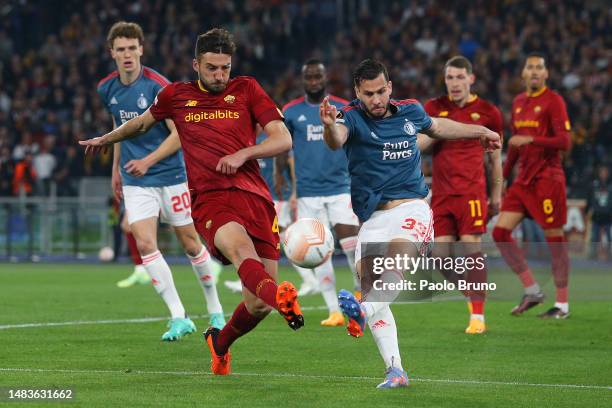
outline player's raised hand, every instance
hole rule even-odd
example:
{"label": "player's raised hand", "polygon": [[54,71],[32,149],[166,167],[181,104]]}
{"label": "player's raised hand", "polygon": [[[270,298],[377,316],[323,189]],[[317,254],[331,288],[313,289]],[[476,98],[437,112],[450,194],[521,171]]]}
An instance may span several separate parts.
{"label": "player's raised hand", "polygon": [[85,155],[90,154],[94,155],[101,152],[105,153],[109,150],[107,149],[113,144],[108,141],[107,135],[102,136],[86,140],[79,141],[80,146],[85,146]]}
{"label": "player's raised hand", "polygon": [[125,164],[124,169],[130,174],[137,177],[143,177],[147,172],[150,166],[146,162],[144,159],[139,159],[137,160],[131,160]]}
{"label": "player's raised hand", "polygon": [[216,171],[220,172],[226,175],[232,175],[236,173],[239,167],[243,165],[246,160],[246,158],[242,151],[238,151],[238,152],[222,157],[219,161],[216,167]]}
{"label": "player's raised hand", "polygon": [[329,104],[329,96],[326,96],[323,101],[320,105],[320,118],[323,125],[328,126],[333,126],[335,123],[337,114],[337,110],[336,106]]}
{"label": "player's raised hand", "polygon": [[492,150],[500,149],[502,145],[501,142],[501,138],[499,134],[487,128],[483,127],[483,132],[480,137],[480,142],[487,152],[494,151]]}

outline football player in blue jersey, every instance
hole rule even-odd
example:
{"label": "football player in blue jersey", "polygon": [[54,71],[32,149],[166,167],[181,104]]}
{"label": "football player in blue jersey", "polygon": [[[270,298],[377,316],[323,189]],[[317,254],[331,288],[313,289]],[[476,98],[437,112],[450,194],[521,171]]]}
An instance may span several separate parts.
{"label": "football player in blue jersey", "polygon": [[[174,122],[167,120],[158,124],[141,137],[115,144],[112,175],[112,187],[116,197],[123,198],[129,223],[145,268],[157,292],[162,298],[170,311],[169,329],[162,336],[163,341],[173,341],[195,331],[195,325],[187,316],[174,284],[171,270],[158,248],[157,241],[158,218],[160,217],[173,226],[177,237],[182,246],[203,289],[212,326],[223,328],[225,322],[215,283],[215,270],[221,267],[215,263],[197,235],[191,216],[191,201],[178,134]],[[115,127],[145,112],[154,101],[159,91],[170,82],[152,69],[141,65],[144,37],[141,27],[135,23],[119,22],[111,27],[107,39],[111,55],[118,68],[99,82],[97,90],[104,104],[112,116]]]}
{"label": "football player in blue jersey", "polygon": [[[348,101],[327,93],[327,79],[326,68],[320,60],[310,59],[302,66],[302,79],[304,95],[287,103],[283,109],[286,124],[292,136],[296,179],[296,190],[291,198],[291,202],[297,202],[297,218],[316,218],[333,230],[346,256],[354,277],[355,290],[359,291],[360,287],[355,270],[355,252],[359,222],[352,210],[350,194],[350,182],[346,157],[343,152],[330,150],[323,139],[323,125],[319,116],[319,105],[327,96],[329,103],[338,108],[347,105]],[[334,270],[331,258],[314,270],[318,285],[329,311],[329,317],[320,323],[324,326],[344,326],[344,318],[339,308],[336,291]],[[307,269],[296,267],[304,277],[312,273]],[[308,283],[305,277],[301,291],[305,294]],[[283,159],[277,161],[282,169]]]}
{"label": "football player in blue jersey", "polygon": [[[371,277],[373,271],[361,270],[368,258],[415,258],[427,254],[434,239],[432,213],[425,199],[428,189],[421,172],[420,152],[416,144],[417,133],[421,132],[436,139],[479,139],[486,150],[499,149],[501,145],[500,135],[482,126],[462,124],[445,118],[430,118],[417,100],[391,100],[392,85],[386,67],[376,60],[366,59],[359,64],[353,74],[353,82],[357,98],[339,111],[326,97],[320,107],[320,115],[324,128],[324,138],[329,147],[335,150],[342,147],[348,158],[353,208],[363,224],[359,232],[356,256],[358,273],[363,277]],[[350,335],[360,338],[368,324],[386,366],[386,377],[378,388],[396,388],[408,385],[408,376],[401,363],[395,321],[389,306],[400,292],[392,287],[385,291],[383,284],[400,282],[403,278],[404,266],[396,264],[380,275],[381,284],[367,293],[361,303],[348,291],[342,289],[339,294],[340,307],[349,320],[347,327]],[[383,246],[366,246],[367,243],[387,243]],[[384,253],[375,253],[378,249]]]}

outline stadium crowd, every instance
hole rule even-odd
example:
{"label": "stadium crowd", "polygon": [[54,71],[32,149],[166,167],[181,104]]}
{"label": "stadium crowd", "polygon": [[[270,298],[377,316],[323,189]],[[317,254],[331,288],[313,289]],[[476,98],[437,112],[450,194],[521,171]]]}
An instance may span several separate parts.
{"label": "stadium crowd", "polygon": [[144,64],[157,70],[172,80],[190,80],[196,75],[190,68],[195,36],[213,26],[224,26],[235,34],[239,47],[232,72],[255,76],[280,106],[301,93],[299,68],[306,59],[317,56],[329,65],[330,92],[350,99],[353,95],[350,73],[355,64],[368,56],[380,59],[390,67],[395,96],[416,98],[423,101],[444,91],[441,67],[448,58],[461,53],[473,61],[477,78],[474,91],[499,105],[505,115],[507,133],[512,98],[524,90],[519,76],[524,55],[535,50],[547,54],[550,74],[549,85],[565,97],[573,129],[573,148],[565,159],[570,197],[587,198],[598,166],[610,166],[612,156],[612,89],[610,79],[612,68],[612,8],[603,1],[552,0],[534,2],[524,8],[521,1],[424,1],[322,0],[198,2],[194,0],[177,3],[159,0],[122,2],[114,0],[76,1],[27,0],[10,2],[0,10],[0,197],[24,194],[48,195],[53,180],[60,196],[76,195],[79,178],[86,176],[110,176],[111,155],[85,159],[76,141],[104,134],[113,124],[96,92],[96,83],[114,69],[104,36],[110,26],[119,19],[141,23],[146,35]]}

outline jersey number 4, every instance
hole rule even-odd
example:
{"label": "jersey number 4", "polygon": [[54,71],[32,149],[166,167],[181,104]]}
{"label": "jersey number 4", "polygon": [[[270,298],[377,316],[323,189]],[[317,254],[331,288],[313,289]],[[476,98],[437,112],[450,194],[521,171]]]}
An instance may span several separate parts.
{"label": "jersey number 4", "polygon": [[178,213],[186,209],[189,209],[191,205],[190,198],[190,193],[185,191],[182,195],[178,196],[173,196],[171,199],[173,212]]}

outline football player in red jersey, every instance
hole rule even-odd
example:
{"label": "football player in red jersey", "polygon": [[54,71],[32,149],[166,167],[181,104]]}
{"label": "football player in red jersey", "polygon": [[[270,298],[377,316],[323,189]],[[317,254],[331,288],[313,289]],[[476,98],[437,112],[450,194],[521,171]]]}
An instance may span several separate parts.
{"label": "football player in red jersey", "polygon": [[508,158],[504,166],[504,178],[508,176],[517,160],[519,167],[518,174],[503,199],[500,216],[493,232],[493,237],[505,260],[519,277],[525,289],[525,293],[521,301],[512,311],[512,315],[519,315],[544,301],[544,295],[532,274],[522,253],[511,236],[511,232],[525,216],[531,217],[542,227],[551,252],[553,277],[556,288],[556,301],[553,307],[538,316],[545,318],[565,319],[569,316],[568,293],[569,260],[567,245],[562,228],[566,221],[566,184],[560,153],[570,148],[570,125],[563,97],[545,86],[548,75],[545,58],[540,54],[530,54],[526,59],[521,75],[526,85],[526,92],[520,94],[514,99],[512,109],[512,136],[509,142]]}
{"label": "football player in red jersey", "polygon": [[[276,283],[277,267],[280,251],[277,217],[270,193],[260,173],[257,158],[275,156],[290,149],[292,142],[280,111],[254,78],[243,76],[230,78],[232,56],[236,47],[232,36],[227,30],[215,28],[197,37],[193,69],[199,74],[196,81],[172,83],[160,91],[153,105],[143,114],[128,121],[110,133],[81,143],[87,146],[86,152],[96,152],[102,147],[141,134],[159,121],[169,118],[176,124],[183,149],[192,202],[192,214],[197,230],[207,243],[211,253],[226,264],[233,263],[243,284],[243,299],[222,331],[211,327],[204,334],[212,357],[212,370],[214,374],[225,375],[230,373],[230,345],[238,338],[252,330],[273,309],[277,309],[294,331],[304,325],[304,321],[297,299],[297,291],[291,282]],[[259,123],[269,137],[266,141],[256,145],[256,128]]]}
{"label": "football player in red jersey", "polygon": [[[478,141],[466,140],[435,140],[420,134],[419,139],[419,148],[426,149],[433,143],[433,164],[431,205],[434,216],[435,243],[433,251],[434,256],[446,257],[453,254],[453,248],[458,250],[453,255],[481,259],[467,272],[466,281],[477,284],[484,284],[487,280],[487,274],[481,247],[481,235],[486,232],[487,216],[497,215],[501,199],[502,177],[501,156],[500,149],[487,153]],[[428,101],[425,105],[426,112],[433,117],[445,117],[462,123],[482,125],[502,135],[503,129],[503,121],[501,113],[495,105],[471,93],[471,87],[475,79],[470,61],[462,56],[455,56],[447,61],[444,70],[444,78],[448,94]],[[486,294],[484,290],[470,290],[466,294],[469,298],[470,322],[465,332],[469,334],[485,333],[484,304]],[[488,198],[485,173],[485,164],[489,171],[490,198]],[[445,275],[456,282],[460,277],[453,271],[445,271]],[[450,244],[459,241],[459,246]]]}

